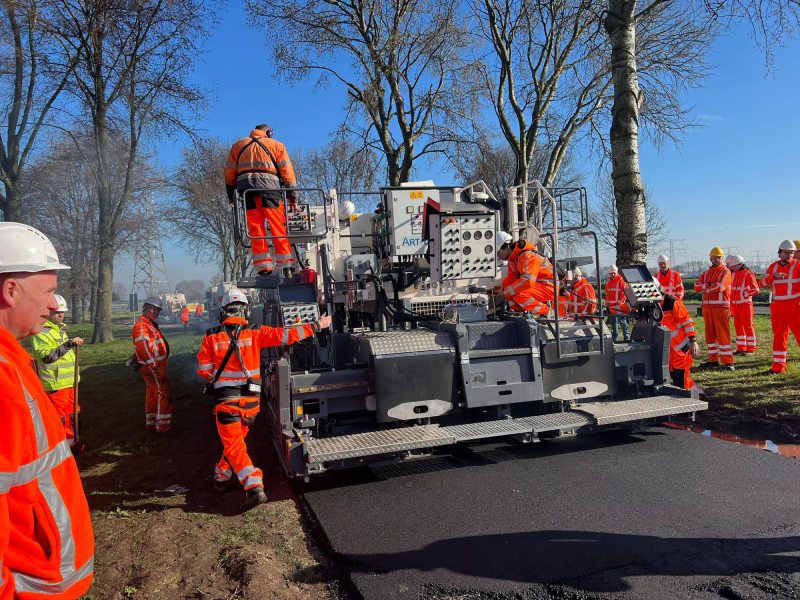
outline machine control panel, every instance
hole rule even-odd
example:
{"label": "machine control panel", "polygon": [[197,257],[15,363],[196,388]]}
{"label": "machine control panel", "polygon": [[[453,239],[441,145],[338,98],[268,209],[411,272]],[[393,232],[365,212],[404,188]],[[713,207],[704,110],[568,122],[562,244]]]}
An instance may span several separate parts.
{"label": "machine control panel", "polygon": [[431,278],[435,281],[457,280],[487,277],[495,277],[497,266],[496,247],[497,213],[493,212],[486,212],[459,214],[444,213],[431,216],[430,230],[431,234]]}
{"label": "machine control panel", "polygon": [[309,204],[298,204],[298,212],[287,211],[287,220],[288,230],[291,232],[309,232],[315,228],[316,214],[311,212]]}
{"label": "machine control panel", "polygon": [[628,284],[625,289],[625,293],[629,303],[633,307],[644,305],[652,305],[663,301],[663,296],[660,286],[655,280],[645,265],[619,266],[619,273]]}
{"label": "machine control panel", "polygon": [[318,305],[315,303],[290,303],[281,306],[281,311],[283,326],[288,327],[295,325],[312,323],[318,320],[319,314]]}

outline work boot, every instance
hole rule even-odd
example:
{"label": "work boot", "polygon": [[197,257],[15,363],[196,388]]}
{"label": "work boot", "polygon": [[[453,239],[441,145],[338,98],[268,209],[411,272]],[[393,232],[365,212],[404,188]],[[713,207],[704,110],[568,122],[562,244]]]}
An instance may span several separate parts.
{"label": "work boot", "polygon": [[701,369],[713,368],[717,368],[719,365],[719,363],[715,361],[707,361],[700,364],[699,367]]}
{"label": "work boot", "polygon": [[263,269],[258,271],[258,275],[261,276],[268,276],[272,275],[273,271],[272,269]]}
{"label": "work boot", "polygon": [[295,269],[292,267],[287,267],[283,269],[283,275],[285,279],[291,279],[293,278],[295,273]]}
{"label": "work boot", "polygon": [[214,492],[219,493],[225,493],[230,489],[231,479],[226,480],[214,480],[213,487]]}
{"label": "work boot", "polygon": [[730,371],[735,371],[735,365],[733,364],[726,364],[728,365],[723,365],[723,369],[724,368]]}
{"label": "work boot", "polygon": [[263,486],[257,486],[250,489],[246,491],[246,505],[250,507],[266,503],[267,499]]}
{"label": "work boot", "polygon": [[772,370],[772,369],[765,371],[764,373],[765,375],[772,376],[777,376],[782,374],[782,372]]}

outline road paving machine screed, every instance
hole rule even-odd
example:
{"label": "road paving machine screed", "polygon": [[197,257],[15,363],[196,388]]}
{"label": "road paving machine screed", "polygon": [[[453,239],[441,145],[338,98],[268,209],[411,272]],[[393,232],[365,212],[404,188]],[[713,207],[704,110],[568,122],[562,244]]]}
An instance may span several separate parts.
{"label": "road paving machine screed", "polygon": [[[601,304],[596,313],[573,319],[559,316],[564,300],[557,292],[574,267],[594,263],[597,292],[601,292],[598,237],[588,229],[588,205],[583,188],[547,189],[535,181],[511,188],[501,203],[482,181],[461,187],[437,187],[431,182],[411,183],[367,193],[345,193],[315,189],[295,190],[301,200],[298,212],[287,213],[288,234],[302,270],[288,277],[273,275],[244,278],[237,285],[261,296],[264,324],[283,327],[314,321],[324,311],[333,316],[333,329],[291,346],[265,350],[262,356],[264,411],[270,421],[278,453],[288,476],[305,478],[325,470],[409,458],[434,447],[502,437],[530,443],[544,437],[623,428],[631,431],[679,415],[690,415],[708,407],[695,393],[668,386],[669,331],[661,325],[661,293],[645,265],[620,266],[634,322],[630,343],[613,343]],[[503,311],[494,292],[505,269],[497,255],[499,230],[533,242],[552,264],[554,294],[548,316]],[[559,257],[559,236],[593,241],[594,257]],[[248,247],[250,243],[240,197],[233,208],[239,242]]]}

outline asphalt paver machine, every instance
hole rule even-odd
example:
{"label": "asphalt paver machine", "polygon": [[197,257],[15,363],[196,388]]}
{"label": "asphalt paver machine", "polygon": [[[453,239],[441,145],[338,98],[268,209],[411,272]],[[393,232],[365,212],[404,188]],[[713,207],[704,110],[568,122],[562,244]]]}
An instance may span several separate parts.
{"label": "asphalt paver machine", "polygon": [[[597,237],[588,229],[588,205],[584,189],[547,189],[535,181],[511,188],[499,202],[483,182],[441,188],[428,181],[384,188],[372,193],[345,193],[315,189],[300,189],[300,211],[287,214],[289,238],[303,270],[291,277],[267,276],[243,278],[238,285],[260,295],[265,323],[279,327],[314,321],[323,311],[334,316],[333,329],[291,346],[266,350],[262,357],[264,410],[272,426],[274,441],[288,476],[306,478],[327,470],[412,457],[436,447],[497,437],[532,443],[544,437],[590,433],[608,429],[639,429],[678,415],[691,416],[708,406],[693,393],[668,386],[669,331],[659,324],[661,293],[645,265],[621,266],[634,323],[630,342],[613,343],[601,305],[596,314],[574,319],[560,317],[558,289],[574,266],[594,263],[598,294],[601,288]],[[497,234],[500,228],[536,243],[554,266],[552,312],[543,316],[502,311],[494,292],[505,270],[497,256]],[[558,236],[581,236],[595,248],[593,257],[560,257]],[[245,246],[251,243],[240,202],[233,208],[239,239]]]}

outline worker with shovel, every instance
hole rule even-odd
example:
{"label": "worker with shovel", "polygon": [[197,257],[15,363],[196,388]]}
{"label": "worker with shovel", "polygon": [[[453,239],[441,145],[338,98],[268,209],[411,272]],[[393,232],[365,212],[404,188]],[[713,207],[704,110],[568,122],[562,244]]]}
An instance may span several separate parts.
{"label": "worker with shovel", "polygon": [[67,441],[74,454],[84,449],[78,431],[78,414],[79,410],[77,389],[79,380],[77,348],[85,342],[81,337],[68,338],[64,322],[65,314],[68,308],[63,296],[56,294],[55,298],[58,306],[57,310],[51,310],[49,318],[44,325],[43,331],[33,337],[33,351],[40,380],[44,389],[55,408],[64,426]]}

